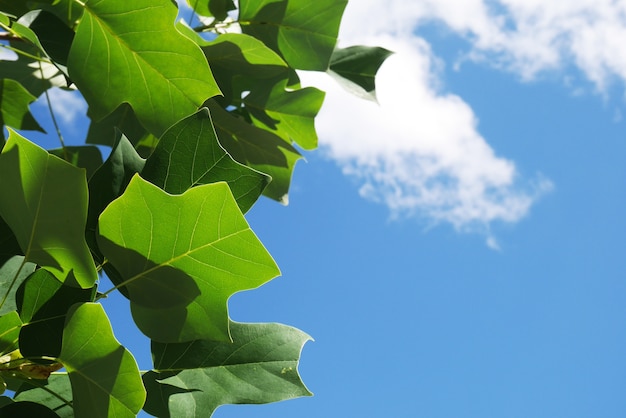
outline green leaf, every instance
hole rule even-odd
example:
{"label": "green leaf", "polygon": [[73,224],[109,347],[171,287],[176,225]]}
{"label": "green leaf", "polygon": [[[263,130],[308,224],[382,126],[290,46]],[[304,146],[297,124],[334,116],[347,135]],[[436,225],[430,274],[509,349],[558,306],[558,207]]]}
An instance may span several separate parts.
{"label": "green leaf", "polygon": [[233,343],[198,341],[181,344],[169,344],[151,343],[155,370],[145,374],[143,379],[149,395],[144,410],[158,417],[208,417],[219,406],[225,404],[259,404],[312,395],[302,382],[297,370],[298,362],[303,345],[310,337],[297,329],[278,324],[244,324],[232,322],[231,327]]}
{"label": "green leaf", "polygon": [[63,329],[67,312],[72,305],[79,302],[85,302],[93,300],[94,289],[83,289],[65,286],[45,269],[38,269],[18,289],[16,297],[19,314],[23,324],[19,334],[19,350],[25,358],[50,357],[58,357],[61,349]]}
{"label": "green leaf", "polygon": [[14,399],[17,401],[28,401],[35,402],[46,405],[52,409],[58,414],[60,418],[74,418],[74,411],[71,405],[72,399],[72,394],[70,380],[66,373],[52,375],[46,380],[33,379],[22,381],[16,391]]}
{"label": "green leaf", "polygon": [[48,150],[49,153],[69,162],[76,167],[84,168],[86,171],[86,177],[90,178],[93,174],[102,164],[102,156],[100,150],[94,146],[67,146],[64,148],[60,148]]}
{"label": "green leaf", "polygon": [[[13,257],[17,255],[24,255],[15,236],[2,217],[0,215],[0,266],[4,266],[5,263]],[[2,276],[3,279],[7,279],[8,276]],[[0,295],[6,294],[0,290]],[[0,289],[2,289],[2,284],[0,284]],[[13,279],[11,278],[9,282]]]}
{"label": "green leaf", "polygon": [[317,147],[317,135],[314,124],[314,119],[321,107],[325,93],[313,87],[287,91],[287,79],[273,86],[252,91],[244,100],[245,105],[249,112],[255,124],[273,132],[290,142],[295,141],[298,145],[307,150],[311,150]]}
{"label": "green leaf", "polygon": [[17,349],[20,330],[22,323],[18,314],[14,311],[0,316],[0,354],[3,355]]}
{"label": "green leaf", "polygon": [[84,171],[50,154],[11,130],[9,138],[0,155],[0,176],[3,180],[0,184],[0,215],[12,229],[27,260],[46,268],[61,281],[67,280],[84,288],[92,287],[97,277],[94,263],[84,237],[84,231],[87,214],[87,184]]}
{"label": "green leaf", "polygon": [[[97,244],[96,237],[98,218],[104,209],[115,199],[121,196],[133,175],[142,171],[146,162],[138,155],[133,146],[126,137],[118,132],[118,137],[107,160],[94,174],[90,179],[88,185],[90,195],[86,228],[86,239],[92,251],[98,262],[102,262],[103,258]],[[110,278],[114,280],[116,274],[112,274]]]}
{"label": "green leaf", "polygon": [[217,20],[222,21],[228,16],[228,11],[235,10],[236,8],[232,0],[187,0],[187,4],[199,14],[205,16],[214,16]]}
{"label": "green leaf", "polygon": [[207,108],[203,108],[197,113],[182,120],[172,127],[161,137],[157,146],[151,156],[147,159],[146,164],[141,174],[143,178],[151,182],[171,194],[180,194],[192,187],[197,185],[224,181],[228,182],[230,188],[242,212],[246,212],[256,201],[270,180],[267,176],[235,161],[222,147],[219,143]]}
{"label": "green leaf", "polygon": [[132,109],[128,104],[124,103],[117,108],[114,112],[99,120],[92,119],[88,130],[87,137],[85,142],[89,144],[105,145],[113,148],[119,138],[118,130],[122,132],[132,144],[136,144],[148,134],[136,117]]}
{"label": "green leaf", "polygon": [[0,408],[0,418],[31,418],[35,417],[40,418],[59,418],[59,416],[53,411],[47,407],[38,403],[27,401],[15,402],[4,406]]}
{"label": "green leaf", "polygon": [[101,305],[96,303],[76,304],[69,312],[63,335],[63,345],[60,358],[69,374],[73,395],[73,404],[76,418],[135,417],[145,402],[145,391],[135,359],[114,337],[109,321]]}
{"label": "green leaf", "polygon": [[37,122],[29,111],[29,104],[37,99],[27,91],[19,82],[9,79],[4,79],[0,81],[0,125],[5,125],[17,129],[32,130],[36,130],[41,132],[45,132],[41,126]]}
{"label": "green leaf", "polygon": [[375,76],[383,62],[393,53],[381,47],[352,46],[344,49],[337,48],[333,53],[330,65],[329,72],[332,75],[336,75],[339,81],[345,88],[363,98],[375,100]]}
{"label": "green leaf", "polygon": [[0,0],[0,10],[8,14],[13,16],[18,17],[30,10],[27,5],[25,1],[7,0]]}
{"label": "green leaf", "polygon": [[131,302],[131,310],[137,326],[153,340],[164,342],[180,342],[202,339],[230,341],[227,300],[235,292],[255,288],[277,276],[280,272],[274,261],[251,230],[240,211],[226,183],[205,184],[192,188],[181,195],[170,195],[136,175],[131,181],[123,195],[110,204],[100,216],[98,243],[103,253],[123,277]]}
{"label": "green leaf", "polygon": [[237,161],[271,176],[272,180],[264,191],[264,195],[286,204],[288,203],[288,193],[294,166],[301,156],[294,147],[278,136],[268,131],[255,126],[227,112],[211,100],[208,104],[219,141],[229,154]]}
{"label": "green leaf", "polygon": [[139,120],[153,134],[160,135],[172,124],[195,111],[205,100],[220,93],[203,54],[195,43],[177,31],[174,26],[177,10],[170,0],[136,0],[130,1],[104,0],[89,0],[86,4],[84,14],[78,26],[75,39],[71,47],[68,65],[71,78],[79,87],[96,119],[100,119],[115,110],[120,104],[127,102],[132,106]]}
{"label": "green leaf", "polygon": [[[54,86],[63,87],[67,85],[65,77],[58,68],[49,63],[41,62],[19,54],[17,61],[1,61],[0,70],[0,78],[4,78],[14,80],[24,87],[32,96],[37,97],[41,95],[44,91]],[[27,45],[24,48],[23,44],[20,49],[25,49],[30,54],[38,52],[34,48]]]}
{"label": "green leaf", "polygon": [[0,316],[17,309],[15,294],[19,286],[35,269],[36,265],[32,263],[24,263],[24,256],[13,256],[6,261],[0,268]]}
{"label": "green leaf", "polygon": [[243,32],[261,40],[268,46],[281,55],[294,69],[325,71],[328,67],[332,53],[336,44],[340,21],[348,0],[240,0],[239,20]]}

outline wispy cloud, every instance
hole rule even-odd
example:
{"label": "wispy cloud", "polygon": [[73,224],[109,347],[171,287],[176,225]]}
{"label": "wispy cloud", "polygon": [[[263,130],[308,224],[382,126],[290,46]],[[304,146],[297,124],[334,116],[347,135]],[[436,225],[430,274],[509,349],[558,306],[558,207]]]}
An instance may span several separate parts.
{"label": "wispy cloud", "polygon": [[[77,118],[85,115],[88,107],[85,101],[78,91],[74,90],[66,90],[54,87],[56,88],[49,89],[47,93],[56,117],[67,127],[71,127]],[[42,95],[35,104],[41,107],[48,107],[45,95]]]}
{"label": "wispy cloud", "polygon": [[[493,19],[483,1],[422,1],[418,2],[367,0],[349,2],[341,35],[342,45],[361,44],[381,45],[396,52],[381,68],[377,80],[378,104],[354,98],[328,80],[311,74],[305,74],[305,83],[316,85],[327,91],[327,98],[318,121],[321,144],[329,156],[337,161],[346,173],[361,181],[360,193],[363,197],[386,204],[394,217],[415,216],[432,223],[447,222],[460,231],[478,231],[486,234],[488,247],[499,249],[496,239],[489,233],[493,222],[516,222],[526,216],[534,202],[553,187],[550,181],[540,176],[532,179],[522,179],[513,161],[498,155],[479,132],[477,118],[470,106],[459,96],[446,92],[439,75],[445,64],[434,55],[428,42],[415,34],[415,28],[422,22],[435,16],[443,16],[446,10],[447,23],[465,35],[473,28],[498,39],[500,28],[507,23],[502,19]],[[377,10],[385,11],[382,20]]]}

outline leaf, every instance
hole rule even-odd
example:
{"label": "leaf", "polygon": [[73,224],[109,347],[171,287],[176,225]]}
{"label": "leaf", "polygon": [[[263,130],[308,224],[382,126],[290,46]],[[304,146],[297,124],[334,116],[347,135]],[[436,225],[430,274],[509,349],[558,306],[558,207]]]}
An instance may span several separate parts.
{"label": "leaf", "polygon": [[344,49],[337,48],[333,53],[329,70],[329,74],[339,76],[335,77],[345,88],[363,98],[375,100],[375,76],[383,62],[393,53],[381,47],[352,46]]}
{"label": "leaf", "polygon": [[90,197],[89,201],[86,232],[86,239],[94,255],[99,262],[104,261],[96,241],[96,233],[98,218],[102,212],[111,202],[122,194],[133,175],[143,170],[146,161],[140,157],[126,137],[118,132],[118,137],[107,160],[94,174],[90,179],[88,185]]}
{"label": "leaf", "polygon": [[[0,70],[0,78],[4,78],[14,80],[24,87],[32,96],[37,97],[41,95],[44,91],[54,86],[61,87],[65,87],[67,83],[65,78],[58,68],[49,63],[37,61],[18,53],[18,59],[15,61],[1,61]],[[24,50],[31,55],[37,53],[37,50],[29,45],[20,45],[20,50]]]}
{"label": "leaf", "polygon": [[19,286],[35,269],[36,265],[32,263],[24,263],[24,256],[13,256],[6,261],[0,268],[0,315],[4,315],[17,309],[15,298],[15,294]]}
{"label": "leaf", "polygon": [[5,125],[17,129],[44,131],[34,118],[29,109],[29,104],[37,99],[27,91],[19,82],[9,79],[4,79],[0,81],[0,125]]}
{"label": "leaf", "polygon": [[294,141],[304,149],[311,150],[317,147],[317,135],[314,124],[314,119],[321,107],[325,93],[315,88],[309,87],[290,91],[286,89],[287,85],[287,79],[273,86],[269,86],[264,89],[255,90],[245,97],[244,102],[256,126],[260,126],[273,132],[289,142]]}
{"label": "leaf", "polygon": [[145,400],[145,391],[135,359],[114,337],[109,321],[101,305],[97,303],[77,304],[69,311],[63,335],[63,344],[60,359],[68,372],[72,387],[74,411],[76,418],[133,417],[141,410]]}
{"label": "leaf", "polygon": [[231,327],[233,343],[198,341],[181,344],[169,344],[151,343],[155,370],[145,374],[143,378],[148,394],[145,411],[159,417],[208,417],[219,405],[244,403],[253,404],[266,403],[312,395],[302,382],[297,370],[298,362],[303,345],[310,337],[297,329],[278,324],[245,324],[232,322]]}
{"label": "leaf", "polygon": [[29,9],[25,2],[13,0],[0,0],[0,10],[10,15],[18,17],[27,12]]}
{"label": "leaf", "polygon": [[228,16],[228,11],[235,10],[236,8],[232,0],[187,0],[187,2],[191,8],[195,10],[199,14],[205,16],[214,16],[217,20],[222,21]]}
{"label": "leaf", "polygon": [[347,0],[240,0],[239,21],[243,32],[261,40],[269,47],[280,54],[290,66],[296,69],[322,71],[326,71],[337,40],[339,26],[343,12],[347,4]]}
{"label": "leaf", "polygon": [[0,418],[31,418],[35,417],[40,418],[59,418],[59,416],[53,411],[47,407],[38,403],[26,401],[21,402],[16,402],[8,404],[0,408]]}
{"label": "leaf", "polygon": [[43,380],[32,379],[21,382],[16,391],[14,399],[17,401],[31,401],[46,405],[52,409],[58,414],[60,418],[74,418],[74,411],[71,405],[72,399],[72,394],[70,380],[66,373],[60,374],[52,374],[47,380]]}
{"label": "leaf", "polygon": [[85,302],[93,300],[95,289],[83,289],[65,286],[45,269],[38,269],[18,289],[16,297],[19,314],[21,319],[24,324],[19,333],[19,348],[23,356],[27,358],[49,357],[53,358],[58,357],[61,349],[63,329],[67,312],[72,305],[78,302]]}
{"label": "leaf", "polygon": [[182,120],[172,127],[161,137],[155,150],[147,160],[141,176],[170,194],[180,194],[192,187],[201,184],[213,183],[223,181],[227,182],[242,212],[246,212],[256,201],[270,180],[267,176],[235,161],[223,148],[219,143],[207,108],[203,108],[197,113]]}
{"label": "leaf", "polygon": [[0,316],[0,354],[4,355],[18,348],[17,347],[20,330],[22,323],[17,312],[13,311]]}
{"label": "leaf", "polygon": [[64,148],[60,148],[48,150],[49,153],[69,162],[74,166],[86,169],[86,177],[90,178],[93,174],[102,164],[102,156],[100,150],[94,146],[67,146]]}
{"label": "leaf", "polygon": [[37,43],[46,54],[66,73],[66,68],[70,45],[71,45],[74,37],[74,32],[62,21],[53,14],[43,10],[35,10],[26,14],[20,18],[19,23],[29,28],[37,37]]}
{"label": "leaf", "polygon": [[91,144],[105,145],[113,148],[117,142],[119,136],[118,131],[121,131],[132,144],[136,144],[149,133],[144,128],[137,119],[132,109],[127,103],[121,105],[112,113],[100,120],[91,120],[85,143]]}
{"label": "leaf", "polygon": [[160,135],[172,124],[195,111],[205,100],[220,93],[203,54],[195,43],[177,31],[173,24],[178,12],[170,0],[138,0],[130,1],[102,0],[88,0],[76,32],[76,36],[71,48],[68,65],[71,78],[79,87],[96,119],[101,119],[126,101],[131,105],[141,123],[153,134]]}
{"label": "leaf", "polygon": [[12,229],[27,260],[46,268],[61,281],[67,280],[84,288],[92,287],[97,277],[94,264],[84,237],[84,231],[87,214],[87,185],[84,170],[76,168],[54,156],[11,130],[9,138],[0,156],[0,215]]}
{"label": "leaf", "polygon": [[239,162],[271,176],[272,180],[264,191],[264,195],[281,202],[287,205],[289,187],[295,163],[302,157],[295,148],[278,136],[268,131],[252,125],[245,121],[230,114],[211,100],[208,104],[220,143],[235,160]]}
{"label": "leaf", "polygon": [[136,175],[131,181],[123,195],[110,204],[100,216],[98,243],[103,253],[124,279],[125,286],[130,296],[133,318],[140,329],[153,340],[164,342],[182,342],[197,339],[230,341],[227,300],[235,292],[255,288],[277,276],[280,272],[274,261],[251,230],[240,211],[226,183],[205,184],[189,189],[181,195],[170,195]]}
{"label": "leaf", "polygon": [[[4,266],[5,263],[13,257],[17,255],[24,255],[15,236],[2,217],[0,217],[0,266]],[[1,275],[2,279],[7,279],[7,276]],[[1,290],[3,285],[4,284],[0,283],[0,288]],[[0,295],[3,295],[2,291],[0,290]],[[8,273],[5,269],[4,274]],[[11,278],[9,282],[13,279]]]}

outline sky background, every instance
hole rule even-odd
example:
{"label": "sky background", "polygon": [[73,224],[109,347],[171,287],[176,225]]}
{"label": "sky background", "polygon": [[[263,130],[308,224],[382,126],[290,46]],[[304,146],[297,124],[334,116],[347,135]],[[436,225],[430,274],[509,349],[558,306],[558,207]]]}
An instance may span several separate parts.
{"label": "sky background", "polygon": [[[624,100],[626,73],[626,1],[594,0],[543,1],[537,0],[352,0],[346,11],[339,45],[380,45],[396,52],[382,67],[377,82],[379,104],[355,99],[324,77],[303,73],[303,82],[329,91],[317,124],[321,147],[296,168],[288,207],[263,198],[248,214],[249,223],[281,267],[283,276],[256,290],[237,294],[230,300],[231,318],[244,322],[279,322],[301,328],[316,340],[305,345],[299,372],[315,396],[270,405],[219,407],[214,417],[536,417],[626,417],[626,237],[626,104]],[[148,344],[132,331],[125,300],[113,298],[103,303],[113,319],[118,338],[136,354],[141,368],[151,368]],[[76,122],[84,108],[80,100],[56,91],[63,132],[70,143],[81,143],[86,127]],[[45,105],[33,105],[38,118],[45,124]]]}

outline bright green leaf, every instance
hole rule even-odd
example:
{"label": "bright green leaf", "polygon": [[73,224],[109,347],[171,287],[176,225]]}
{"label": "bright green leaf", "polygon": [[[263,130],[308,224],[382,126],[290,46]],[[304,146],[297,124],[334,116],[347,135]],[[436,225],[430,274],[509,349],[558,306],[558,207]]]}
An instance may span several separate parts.
{"label": "bright green leaf", "polygon": [[336,44],[340,21],[348,0],[240,0],[239,20],[243,32],[259,39],[283,57],[294,69],[325,71],[328,67],[332,53]]}
{"label": "bright green leaf", "polygon": [[20,287],[17,292],[16,299],[20,318],[24,324],[19,332],[19,350],[25,358],[52,357],[58,357],[61,349],[63,329],[67,312],[72,305],[79,302],[85,302],[93,300],[93,293],[95,289],[82,289],[64,285],[45,269],[39,269],[32,274]]}
{"label": "bright green leaf", "polygon": [[181,344],[169,344],[151,343],[155,370],[143,375],[148,394],[145,410],[159,417],[207,417],[219,406],[225,404],[256,403],[268,403],[311,394],[302,382],[297,370],[298,362],[303,345],[310,337],[297,329],[277,324],[251,324],[231,323],[233,344],[207,341],[197,341]]}
{"label": "bright green leaf", "polygon": [[155,150],[147,160],[141,176],[171,194],[181,194],[195,185],[227,181],[242,212],[246,212],[258,198],[270,180],[267,176],[235,161],[222,147],[219,143],[207,108],[203,108],[197,113],[182,120],[172,127],[161,137]]}
{"label": "bright green leaf", "polygon": [[122,276],[131,300],[131,310],[138,327],[153,340],[165,342],[182,342],[196,339],[229,340],[227,300],[235,292],[257,287],[279,275],[278,267],[249,227],[226,183],[205,184],[192,188],[181,195],[170,195],[136,175],[131,181],[123,195],[110,204],[100,217],[98,243],[103,253]]}
{"label": "bright green leaf", "polygon": [[332,75],[336,75],[342,85],[350,91],[355,93],[359,96],[368,99],[375,99],[375,76],[383,62],[393,53],[381,47],[353,46],[343,49],[336,49],[333,53],[330,65],[329,72]]}
{"label": "bright green leaf", "polygon": [[0,82],[0,125],[5,125],[17,129],[32,130],[36,130],[41,132],[45,132],[33,117],[29,110],[29,104],[37,99],[32,95],[17,81],[10,79],[2,79]]}
{"label": "bright green leaf", "polygon": [[71,284],[75,283],[85,288],[92,287],[97,277],[94,264],[84,237],[84,231],[87,214],[87,185],[84,170],[77,168],[45,151],[11,130],[7,143],[0,154],[0,215],[12,229],[27,260],[46,268],[61,281],[69,280]]}
{"label": "bright green leaf", "polygon": [[294,166],[301,156],[295,148],[278,136],[268,131],[255,126],[227,112],[214,102],[209,102],[209,107],[220,143],[235,160],[271,176],[272,180],[263,193],[267,196],[286,204],[288,200],[288,193]]}
{"label": "bright green leaf", "polygon": [[77,167],[84,168],[86,171],[86,177],[89,179],[93,174],[102,164],[102,155],[99,149],[94,146],[67,146],[64,148],[60,148],[48,150],[49,153],[67,161]]}
{"label": "bright green leaf", "polygon": [[287,79],[273,86],[253,91],[244,99],[245,105],[253,119],[255,125],[262,127],[275,133],[288,141],[295,141],[298,145],[307,150],[311,150],[317,147],[317,135],[314,124],[314,119],[321,107],[325,93],[315,88],[309,87],[290,91],[286,89]]}
{"label": "bright green leaf", "polygon": [[17,312],[13,311],[0,316],[0,354],[3,355],[17,349],[19,335],[22,322]]}
{"label": "bright green leaf", "polygon": [[15,294],[19,286],[34,270],[36,265],[32,263],[24,263],[24,257],[17,255],[8,259],[4,264],[0,266],[0,316],[17,309]]}
{"label": "bright green leaf", "polygon": [[31,401],[46,405],[52,409],[58,414],[60,418],[74,418],[74,411],[71,405],[72,399],[72,394],[70,380],[66,373],[52,375],[46,380],[33,379],[22,381],[16,390],[15,401]]}
{"label": "bright green leaf", "polygon": [[96,303],[76,304],[69,312],[63,335],[63,345],[60,358],[69,374],[73,395],[73,404],[76,418],[135,417],[144,404],[145,392],[137,365],[132,355],[115,339],[108,319],[101,305]]}
{"label": "bright green leaf", "polygon": [[84,14],[77,29],[76,36],[71,48],[68,65],[72,79],[79,87],[96,119],[100,119],[112,112],[122,103],[127,102],[132,106],[138,118],[147,129],[156,135],[160,135],[172,124],[195,111],[205,100],[220,93],[203,54],[195,43],[177,31],[174,26],[177,10],[170,0],[138,0],[128,1],[106,0],[89,0],[86,4]]}

